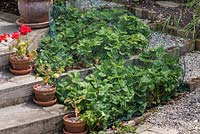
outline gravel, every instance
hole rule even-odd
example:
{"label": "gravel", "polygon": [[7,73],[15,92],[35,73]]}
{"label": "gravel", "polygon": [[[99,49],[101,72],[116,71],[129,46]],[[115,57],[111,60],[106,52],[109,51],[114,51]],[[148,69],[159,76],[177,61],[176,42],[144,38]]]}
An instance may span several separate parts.
{"label": "gravel", "polygon": [[179,37],[171,36],[173,35],[168,35],[164,33],[154,32],[153,31],[149,39],[149,45],[150,49],[152,47],[162,46],[167,49],[171,48],[172,47],[176,47],[174,46],[180,47],[184,45],[185,41],[185,39]]}
{"label": "gravel", "polygon": [[188,53],[183,56],[181,56],[180,60],[182,65],[184,65],[184,69],[185,73],[184,81],[187,82],[191,80],[193,78],[195,78],[200,77],[200,52],[198,51],[192,53]]}
{"label": "gravel", "polygon": [[113,2],[107,2],[103,0],[77,0],[71,3],[71,4],[76,7],[78,8],[85,9],[86,9],[94,7],[118,7],[121,5]]}
{"label": "gravel", "polygon": [[158,107],[157,110],[159,111],[155,113],[146,120],[146,121],[158,126],[159,127],[166,127],[175,129],[181,132],[179,133],[182,134],[199,134],[200,132],[200,89],[198,89],[190,93],[186,94],[187,95],[183,98],[170,105],[166,105],[162,107]]}

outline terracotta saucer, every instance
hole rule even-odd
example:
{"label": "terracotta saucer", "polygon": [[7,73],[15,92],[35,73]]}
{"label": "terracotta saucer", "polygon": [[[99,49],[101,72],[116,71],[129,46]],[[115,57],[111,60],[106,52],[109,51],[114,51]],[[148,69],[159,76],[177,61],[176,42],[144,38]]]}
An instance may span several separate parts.
{"label": "terracotta saucer", "polygon": [[32,66],[30,64],[29,69],[23,70],[18,70],[12,69],[10,66],[9,70],[10,72],[16,75],[22,75],[29,74],[32,70]]}
{"label": "terracotta saucer", "polygon": [[88,133],[88,129],[85,130],[87,131],[80,133],[71,133],[66,131],[64,127],[63,130],[63,134],[87,134]]}
{"label": "terracotta saucer", "polygon": [[45,107],[54,105],[57,101],[57,98],[56,98],[53,100],[46,102],[37,101],[34,97],[33,99],[34,103],[38,104],[37,105]]}
{"label": "terracotta saucer", "polygon": [[25,23],[23,22],[23,18],[20,18],[16,20],[17,25],[21,26],[22,24],[26,24],[25,25],[30,27],[34,29],[37,29],[47,27],[49,26],[49,21],[45,22],[37,23]]}

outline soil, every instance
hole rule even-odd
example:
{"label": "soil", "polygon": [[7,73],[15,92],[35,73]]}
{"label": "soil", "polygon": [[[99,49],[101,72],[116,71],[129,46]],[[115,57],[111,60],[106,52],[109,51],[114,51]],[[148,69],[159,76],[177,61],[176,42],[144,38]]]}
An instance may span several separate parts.
{"label": "soil", "polygon": [[52,85],[42,84],[43,85],[38,85],[37,88],[37,90],[42,91],[49,91],[53,90],[52,86],[53,87]]}
{"label": "soil", "polygon": [[69,117],[71,118],[67,118],[66,120],[73,123],[77,123],[80,122],[79,117]]}
{"label": "soil", "polygon": [[0,11],[9,13],[17,15],[19,15],[17,4],[17,0],[0,0]]}
{"label": "soil", "polygon": [[[179,26],[182,27],[186,26],[187,24],[191,22],[193,14],[193,10],[191,8],[187,8],[182,6],[180,6],[176,8],[168,8],[162,7],[157,4],[155,0],[142,0],[141,2],[137,3],[131,3],[136,7],[137,7],[145,9],[150,9],[148,10],[154,11],[158,13],[159,13],[159,19],[161,20],[165,20],[171,16],[172,20],[175,20],[171,22],[171,25],[175,25],[175,23],[177,23],[180,17],[181,19],[179,23]],[[184,2],[184,0],[171,0],[171,1],[183,4]]]}

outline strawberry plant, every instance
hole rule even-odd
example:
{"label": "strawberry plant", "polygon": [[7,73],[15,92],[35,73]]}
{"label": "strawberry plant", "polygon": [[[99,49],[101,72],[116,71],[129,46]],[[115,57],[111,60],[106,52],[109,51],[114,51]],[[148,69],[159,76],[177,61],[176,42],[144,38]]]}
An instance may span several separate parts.
{"label": "strawberry plant", "polygon": [[103,130],[123,120],[128,120],[135,116],[143,114],[147,108],[157,105],[164,101],[171,99],[175,94],[179,92],[178,88],[179,84],[179,79],[181,75],[181,67],[178,60],[172,57],[164,51],[164,48],[156,48],[147,50],[140,54],[140,59],[141,65],[124,65],[123,59],[117,61],[114,59],[106,60],[100,65],[95,66],[95,70],[83,80],[80,79],[80,74],[70,74],[70,80],[61,79],[57,84],[57,91],[60,101],[64,103],[64,100],[69,98],[73,99],[78,98],[85,98],[80,101],[76,106],[80,111],[82,119],[86,121],[90,131]]}
{"label": "strawberry plant", "polygon": [[117,59],[126,59],[133,55],[137,54],[144,50],[147,46],[147,38],[150,32],[149,28],[138,19],[135,17],[129,15],[127,10],[119,9],[93,9],[85,11],[84,12],[77,9],[69,8],[64,15],[62,13],[55,21],[56,28],[55,30],[57,34],[52,41],[48,36],[41,42],[42,46],[41,51],[37,64],[42,64],[42,62],[46,62],[52,66],[52,67],[61,66],[57,64],[61,64],[66,67],[73,66],[77,68],[84,67],[89,67],[95,64],[108,59],[111,57],[115,57]]}

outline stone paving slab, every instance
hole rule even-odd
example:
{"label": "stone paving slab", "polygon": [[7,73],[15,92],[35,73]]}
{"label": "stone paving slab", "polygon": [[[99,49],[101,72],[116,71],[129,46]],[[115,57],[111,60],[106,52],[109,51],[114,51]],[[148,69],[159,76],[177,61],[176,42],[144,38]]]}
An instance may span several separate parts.
{"label": "stone paving slab", "polygon": [[0,11],[0,19],[2,19],[9,22],[14,23],[15,23],[15,22],[19,17],[20,19],[20,17],[13,14],[8,13]]}
{"label": "stone paving slab", "polygon": [[139,125],[137,129],[136,128],[136,133],[139,134],[178,134],[179,132],[177,130],[165,127],[163,128],[156,126],[153,124],[148,122],[144,122],[146,123]]}
{"label": "stone paving slab", "polygon": [[13,33],[11,32],[17,31],[18,27],[15,23],[9,22],[5,20],[1,19],[0,20],[0,34],[9,33]]}
{"label": "stone paving slab", "polygon": [[64,110],[64,106],[60,104],[57,104],[53,106],[49,107],[41,107],[36,105],[32,103],[23,103],[21,104],[0,109],[0,133],[3,134],[56,134],[56,133],[61,131],[63,127],[62,119],[65,113]]}

